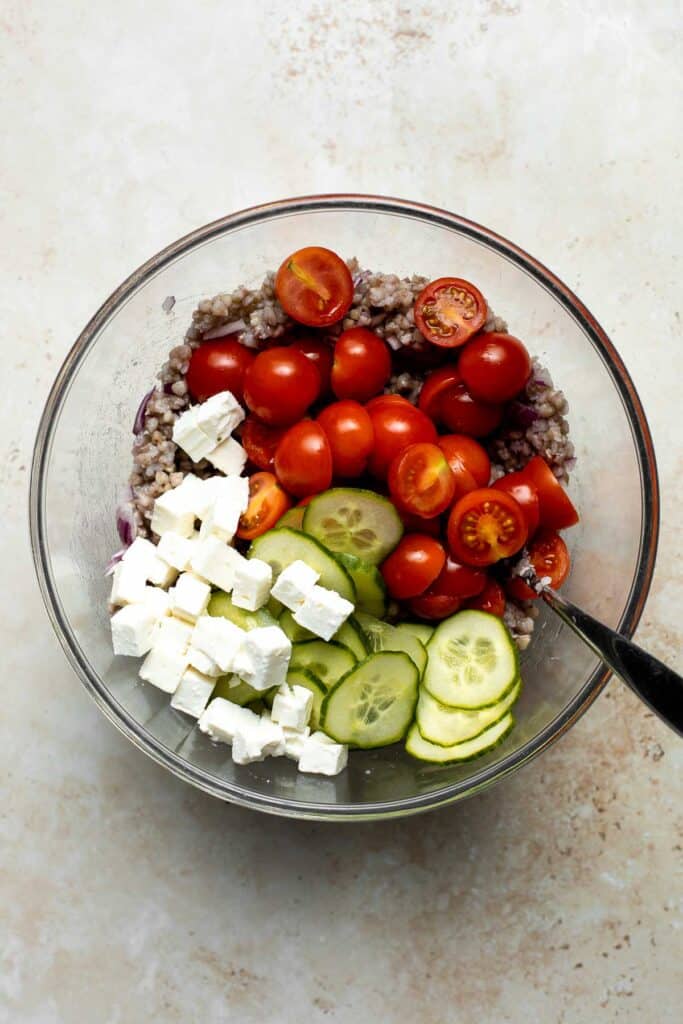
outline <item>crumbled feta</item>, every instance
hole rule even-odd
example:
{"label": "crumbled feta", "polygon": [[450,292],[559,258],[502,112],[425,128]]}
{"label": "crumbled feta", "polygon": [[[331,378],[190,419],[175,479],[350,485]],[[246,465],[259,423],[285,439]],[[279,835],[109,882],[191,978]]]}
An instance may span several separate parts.
{"label": "crumbled feta", "polygon": [[214,660],[202,651],[196,648],[191,644],[187,652],[187,656],[190,666],[198,672],[205,676],[213,677],[214,680],[222,674],[221,670]]}
{"label": "crumbled feta", "polygon": [[292,760],[298,761],[301,755],[305,739],[310,735],[310,729],[307,725],[302,731],[282,726],[283,730],[285,747],[285,756]]}
{"label": "crumbled feta", "polygon": [[255,611],[261,607],[268,601],[272,582],[272,570],[269,564],[259,559],[242,559],[235,568],[232,597],[235,606],[251,611]]}
{"label": "crumbled feta", "polygon": [[215,679],[211,678],[190,667],[184,674],[171,700],[171,707],[198,719],[204,711],[215,686]]}
{"label": "crumbled feta", "polygon": [[296,685],[291,687],[285,682],[279,689],[273,700],[272,711],[272,717],[273,721],[294,730],[301,731],[307,726],[311,714],[313,702],[313,693],[306,688]]}
{"label": "crumbled feta", "polygon": [[214,535],[227,542],[232,541],[238,527],[240,517],[247,507],[249,499],[249,479],[245,477],[232,476],[223,478],[229,483],[229,488],[219,490],[217,496],[203,520],[199,535],[202,539],[209,535]]}
{"label": "crumbled feta", "polygon": [[216,439],[206,433],[199,424],[198,417],[199,406],[192,406],[179,416],[173,427],[172,437],[174,442],[189,455],[192,460],[198,462],[211,452],[216,444]]}
{"label": "crumbled feta", "polygon": [[316,773],[331,776],[338,774],[346,766],[348,758],[348,749],[346,745],[336,743],[323,733],[317,731],[304,740],[298,764],[299,770],[303,772]]}
{"label": "crumbled feta", "polygon": [[241,475],[247,460],[247,454],[240,444],[233,437],[228,437],[213,449],[206,457],[216,469],[227,475]]}
{"label": "crumbled feta", "polygon": [[322,587],[316,584],[294,614],[294,620],[300,625],[326,640],[330,640],[354,609],[354,605],[335,592]]}
{"label": "crumbled feta", "polygon": [[172,567],[181,572],[187,571],[190,567],[191,559],[196,548],[199,536],[198,531],[194,531],[190,537],[184,537],[169,530],[161,536],[157,549],[159,556]]}
{"label": "crumbled feta", "polygon": [[232,671],[235,659],[244,641],[245,631],[226,619],[219,616],[202,615],[197,621],[192,637],[192,647],[202,652],[218,665],[221,673],[227,673]]}
{"label": "crumbled feta", "polygon": [[159,617],[148,603],[127,604],[111,617],[111,628],[114,653],[118,655],[141,657],[149,651],[152,645],[154,633]]}
{"label": "crumbled feta", "polygon": [[300,560],[295,560],[281,572],[272,589],[272,595],[290,610],[296,611],[306,598],[318,581],[320,574]]}
{"label": "crumbled feta", "polygon": [[223,391],[212,396],[204,402],[196,407],[196,424],[203,433],[212,439],[215,446],[227,438],[245,418],[244,410],[231,391]]}
{"label": "crumbled feta", "polygon": [[230,701],[219,697],[212,700],[202,714],[199,720],[199,729],[217,741],[232,744],[235,732],[238,727],[248,728],[249,724],[258,721],[258,716],[250,709],[241,707]]}
{"label": "crumbled feta", "polygon": [[154,640],[154,644],[142,664],[139,673],[140,677],[164,692],[171,694],[175,692],[188,667],[188,659],[186,654],[174,649],[159,641],[159,635],[157,631]]}
{"label": "crumbled feta", "polygon": [[165,492],[156,499],[150,525],[153,532],[160,536],[170,531],[187,538],[194,533],[195,513],[189,498],[189,490],[183,491],[181,484],[180,486]]}
{"label": "crumbled feta", "polygon": [[207,607],[211,591],[210,586],[191,572],[187,572],[180,575],[176,584],[169,592],[171,600],[171,613],[192,622],[204,613]]}
{"label": "crumbled feta", "polygon": [[238,564],[245,560],[241,554],[218,537],[210,535],[198,541],[191,558],[191,567],[194,572],[225,592],[229,593],[233,587],[235,569]]}
{"label": "crumbled feta", "polygon": [[256,627],[245,634],[244,642],[235,660],[234,670],[242,679],[258,691],[263,691],[282,684],[285,680],[291,652],[291,642],[279,626]]}

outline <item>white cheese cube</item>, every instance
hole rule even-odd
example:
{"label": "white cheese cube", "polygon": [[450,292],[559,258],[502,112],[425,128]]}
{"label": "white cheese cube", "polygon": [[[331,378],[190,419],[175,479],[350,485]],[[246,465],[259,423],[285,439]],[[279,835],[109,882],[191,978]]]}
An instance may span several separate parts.
{"label": "white cheese cube", "polygon": [[233,623],[219,616],[204,615],[198,619],[192,637],[192,646],[206,655],[217,664],[221,673],[227,673],[232,671],[235,659],[243,643],[246,632]]}
{"label": "white cheese cube", "polygon": [[190,645],[187,652],[187,658],[191,667],[204,676],[213,677],[214,680],[222,674],[221,670],[217,664],[207,655],[202,651]]}
{"label": "white cheese cube", "polygon": [[170,613],[171,600],[168,593],[162,589],[154,586],[146,586],[143,597],[143,602],[154,615],[157,621],[161,620]]}
{"label": "white cheese cube", "polygon": [[232,756],[235,763],[246,764],[264,760],[268,756],[281,756],[285,751],[285,743],[282,728],[266,718],[260,718],[255,724],[251,722],[238,725],[235,730],[232,747]]}
{"label": "white cheese cube", "polygon": [[213,449],[206,457],[212,465],[226,475],[241,475],[247,460],[247,454],[240,444],[233,437],[228,437]]}
{"label": "white cheese cube", "polygon": [[235,659],[234,670],[242,679],[258,691],[263,691],[282,684],[285,680],[291,652],[291,643],[281,628],[277,626],[258,627],[246,632],[243,644]]}
{"label": "white cheese cube", "polygon": [[354,605],[335,592],[315,584],[303,602],[294,614],[294,620],[300,625],[326,640],[330,640],[354,609]]}
{"label": "white cheese cube", "polygon": [[199,536],[198,531],[194,531],[190,537],[184,537],[169,530],[161,536],[157,549],[159,557],[172,567],[181,572],[186,571],[190,568],[191,559],[196,548]]}
{"label": "white cheese cube", "polygon": [[346,745],[336,743],[323,733],[317,731],[304,740],[302,749],[298,764],[299,771],[322,774],[330,776],[336,775],[346,767],[348,756],[348,749]]}
{"label": "white cheese cube", "polygon": [[313,702],[313,693],[307,689],[297,685],[290,687],[285,683],[280,688],[274,698],[272,708],[272,720],[282,726],[301,731],[307,726],[311,714]]}
{"label": "white cheese cube", "polygon": [[269,564],[259,559],[243,559],[235,567],[232,597],[235,606],[251,611],[255,611],[261,607],[268,601],[272,582],[272,570]]}
{"label": "white cheese cube", "polygon": [[214,535],[227,542],[232,541],[238,527],[240,517],[247,507],[249,499],[249,480],[245,477],[231,476],[223,478],[230,486],[220,489],[210,509],[203,520],[199,535],[202,539],[209,535]]}
{"label": "white cheese cube", "polygon": [[184,674],[171,700],[171,707],[187,714],[197,719],[201,716],[205,709],[215,686],[215,680],[190,667]]}
{"label": "white cheese cube", "polygon": [[115,655],[123,655],[140,657],[148,652],[152,645],[155,627],[159,619],[154,610],[145,603],[127,605],[117,611],[111,618],[111,626],[113,647]]}
{"label": "white cheese cube", "polygon": [[154,645],[142,663],[139,673],[140,677],[166,693],[174,693],[188,667],[188,660],[187,655],[158,642],[158,632],[155,636]]}
{"label": "white cheese cube", "polygon": [[200,431],[213,440],[212,448],[228,437],[245,418],[245,412],[241,405],[230,391],[224,391],[212,396],[196,408],[196,426]]}
{"label": "white cheese cube", "polygon": [[310,728],[308,727],[301,731],[293,729],[283,726],[284,741],[285,747],[285,756],[292,760],[298,761],[301,755],[305,739],[310,735]]}
{"label": "white cheese cube", "polygon": [[207,434],[199,424],[198,415],[199,406],[192,406],[177,419],[173,427],[172,437],[174,442],[189,455],[193,461],[198,462],[205,457],[216,446],[217,438]]}
{"label": "white cheese cube", "polygon": [[189,491],[183,491],[182,486],[165,492],[156,499],[150,525],[153,532],[160,536],[169,531],[187,538],[194,533],[195,513],[189,501]]}
{"label": "white cheese cube", "polygon": [[320,574],[300,560],[295,560],[281,572],[272,589],[272,595],[289,609],[295,612],[303,602],[318,581]]}
{"label": "white cheese cube", "polygon": [[204,613],[207,607],[211,591],[211,587],[191,572],[187,572],[180,575],[176,584],[169,592],[171,600],[171,613],[194,623],[198,617]]}
{"label": "white cheese cube", "polygon": [[181,619],[171,616],[167,616],[159,621],[153,640],[154,649],[159,648],[165,648],[169,653],[183,654],[188,650],[193,632],[193,625]]}
{"label": "white cheese cube", "polygon": [[148,572],[148,580],[157,587],[166,588],[172,584],[176,579],[178,575],[178,570],[161,557],[157,556],[153,561]]}
{"label": "white cheese cube", "polygon": [[240,726],[248,729],[249,723],[258,722],[258,716],[250,709],[241,707],[223,698],[215,698],[208,705],[199,720],[199,729],[218,741],[231,744],[236,730]]}
{"label": "white cheese cube", "polygon": [[233,589],[235,567],[245,560],[241,554],[218,537],[210,535],[198,541],[191,559],[191,567],[194,572],[222,590],[229,593]]}
{"label": "white cheese cube", "polygon": [[283,728],[278,724],[272,721],[271,716],[265,711],[260,718],[260,734],[263,753],[268,756],[283,756],[285,753],[285,740]]}
{"label": "white cheese cube", "polygon": [[141,565],[135,561],[127,563],[123,560],[116,565],[113,575],[110,602],[114,605],[125,605],[138,603],[144,600],[147,575],[146,565]]}

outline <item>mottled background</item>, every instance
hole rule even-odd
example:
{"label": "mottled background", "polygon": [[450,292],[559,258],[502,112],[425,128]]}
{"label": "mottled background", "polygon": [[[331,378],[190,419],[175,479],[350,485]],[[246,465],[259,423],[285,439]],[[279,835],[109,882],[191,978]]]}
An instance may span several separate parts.
{"label": "mottled background", "polygon": [[55,371],[85,321],[118,282],[157,249],[197,225],[249,204],[312,191],[373,191],[433,202],[489,225],[538,256],[578,291],[622,351],[651,419],[663,486],[663,528],[656,582],[638,634],[644,645],[680,667],[681,565],[681,117],[681,6],[676,0],[471,0],[422,3],[408,0],[135,2],[131,0],[4,0],[0,6],[0,340],[6,387],[2,407],[2,713],[3,794],[0,803],[0,1021],[13,1024],[339,1021],[595,1024],[680,1022],[683,999],[681,744],[616,681],[564,740],[511,780],[459,807],[403,822],[360,827],[296,824],[221,805],[167,775],[128,744],[100,715],[65,662],[41,605],[29,557],[26,516],[27,467],[38,416]]}

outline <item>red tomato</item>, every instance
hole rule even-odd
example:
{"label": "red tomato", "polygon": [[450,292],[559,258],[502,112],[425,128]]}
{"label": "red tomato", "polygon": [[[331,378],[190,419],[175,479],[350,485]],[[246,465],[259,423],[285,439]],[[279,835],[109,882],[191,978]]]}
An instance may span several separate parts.
{"label": "red tomato", "polygon": [[250,540],[261,535],[274,526],[277,521],[291,505],[291,501],[272,473],[266,472],[260,472],[251,476],[249,480],[249,489],[250,495],[247,510],[240,518],[237,536],[243,539]]}
{"label": "red tomato", "polygon": [[455,501],[475,489],[487,486],[490,478],[490,459],[484,448],[474,439],[462,434],[444,435],[438,439],[438,444],[444,453],[455,479]]}
{"label": "red tomato", "polygon": [[286,432],[286,428],[271,427],[262,423],[253,415],[249,415],[242,424],[241,431],[241,442],[248,455],[249,460],[262,470],[271,470],[274,463],[275,452],[280,441]]}
{"label": "red tomato", "polygon": [[426,592],[410,600],[410,610],[418,617],[430,620],[441,620],[448,617],[458,611],[462,604],[462,598],[433,592],[431,587]]}
{"label": "red tomato", "polygon": [[296,508],[307,506],[313,499],[317,495],[311,494],[300,500],[297,504]]}
{"label": "red tomato", "polygon": [[457,562],[448,557],[440,574],[431,586],[430,591],[436,594],[442,594],[463,599],[471,597],[481,593],[485,586],[488,578],[485,571]]}
{"label": "red tomato", "polygon": [[298,497],[313,495],[329,487],[332,479],[332,454],[326,434],[319,424],[311,420],[302,420],[287,431],[277,448],[274,463],[275,471],[280,482],[286,490]]}
{"label": "red tomato", "polygon": [[540,522],[542,526],[557,530],[568,528],[576,524],[579,520],[578,513],[566,492],[554,475],[545,460],[540,456],[534,456],[521,472],[537,487],[539,502]]}
{"label": "red tomato", "polygon": [[402,508],[396,508],[406,530],[410,532],[418,532],[425,533],[437,538],[441,536],[442,521],[440,517],[428,518],[424,518],[413,514]]}
{"label": "red tomato", "polygon": [[527,538],[527,526],[522,510],[515,500],[505,493],[491,488],[484,488],[469,493],[459,500],[451,511],[448,524],[448,542],[452,555],[457,561],[476,566],[486,566],[514,554],[522,548]]}
{"label": "red tomato", "polygon": [[393,459],[389,468],[388,481],[390,493],[395,504],[416,515],[431,518],[440,514],[451,504],[455,490],[455,479],[443,452],[437,445],[428,443],[411,444]]}
{"label": "red tomato", "polygon": [[439,368],[433,371],[426,377],[418,398],[418,407],[434,420],[440,419],[440,402],[443,395],[453,386],[461,382],[461,378],[455,366],[451,364]]}
{"label": "red tomato", "polygon": [[414,308],[415,323],[422,334],[432,343],[444,347],[455,347],[461,345],[484,326],[487,314],[486,302],[480,292],[469,282],[456,278],[440,278],[427,285],[417,298]]}
{"label": "red tomato", "polygon": [[254,360],[254,353],[234,339],[222,339],[204,342],[192,353],[187,373],[187,384],[190,394],[201,403],[213,395],[226,390],[231,391],[241,404],[244,400],[243,388],[245,373]]}
{"label": "red tomato", "polygon": [[381,392],[391,373],[391,356],[388,345],[377,335],[362,326],[344,331],[339,337],[335,345],[331,379],[332,390],[339,399],[354,399],[364,402]]}
{"label": "red tomato", "polygon": [[496,616],[502,618],[506,607],[505,593],[501,585],[493,579],[489,579],[481,593],[467,600],[465,604],[465,608],[483,611]]}
{"label": "red tomato", "polygon": [[427,416],[408,402],[400,402],[380,403],[369,411],[374,433],[374,445],[369,462],[369,469],[372,474],[380,478],[386,478],[390,463],[408,445],[421,442],[436,443],[437,435],[434,425]]}
{"label": "red tomato", "polygon": [[467,388],[473,397],[485,402],[497,403],[506,402],[523,390],[531,371],[531,360],[525,345],[516,338],[506,334],[494,332],[483,332],[469,342],[462,351],[458,363],[458,369]]}
{"label": "red tomato", "polygon": [[374,397],[364,404],[366,411],[370,413],[378,409],[393,405],[394,406],[406,408],[407,407],[416,408],[413,404],[403,397],[395,394],[382,394]]}
{"label": "red tomato", "polygon": [[331,345],[317,337],[303,333],[292,341],[290,347],[302,352],[315,366],[320,376],[321,384],[321,395],[329,393],[333,357]]}
{"label": "red tomato", "polygon": [[[528,557],[539,579],[549,578],[549,585],[554,589],[558,589],[566,579],[570,569],[570,556],[566,545],[562,538],[555,531],[544,529],[539,532],[529,546]],[[522,578],[514,575],[507,584],[507,589],[510,596],[518,600],[532,600],[538,597],[535,591],[524,582]]]}
{"label": "red tomato", "polygon": [[477,437],[486,436],[496,429],[502,420],[504,411],[502,405],[486,404],[472,397],[462,381],[453,385],[444,392],[439,403],[439,418],[446,428],[455,433],[461,433]]}
{"label": "red tomato", "polygon": [[522,509],[527,523],[529,538],[534,535],[539,525],[539,499],[538,490],[528,477],[518,471],[501,477],[492,485],[494,489],[503,491],[515,499]]}
{"label": "red tomato", "polygon": [[295,252],[282,263],[276,275],[275,286],[277,297],[286,313],[299,323],[314,327],[324,327],[335,323],[344,317],[352,302],[354,289],[351,275],[344,261],[331,250],[320,247],[306,247]]}
{"label": "red tomato", "polygon": [[366,410],[358,402],[351,400],[345,400],[330,404],[316,417],[327,436],[332,454],[334,476],[355,477],[361,475],[364,470],[374,442],[374,434],[371,420]]}
{"label": "red tomato", "polygon": [[273,426],[287,426],[299,420],[319,394],[321,386],[320,376],[314,364],[301,352],[293,348],[275,347],[259,353],[246,372],[244,382],[244,397],[249,408],[264,422]]}
{"label": "red tomato", "polygon": [[403,599],[415,596],[424,592],[439,574],[445,562],[446,554],[442,545],[436,540],[428,535],[416,533],[405,535],[394,550],[382,564],[380,569],[390,594],[394,599]]}

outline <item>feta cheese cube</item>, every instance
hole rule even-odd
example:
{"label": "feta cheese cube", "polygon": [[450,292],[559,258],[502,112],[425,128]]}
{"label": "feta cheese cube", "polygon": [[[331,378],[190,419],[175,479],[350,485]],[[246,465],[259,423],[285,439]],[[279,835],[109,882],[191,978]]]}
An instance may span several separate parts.
{"label": "feta cheese cube", "polygon": [[176,579],[178,575],[178,570],[161,557],[157,556],[153,561],[148,572],[148,580],[157,587],[166,588],[172,584]]}
{"label": "feta cheese cube", "polygon": [[213,677],[214,680],[222,674],[221,670],[215,662],[207,655],[202,651],[190,645],[187,652],[187,658],[191,667],[204,676]]}
{"label": "feta cheese cube", "polygon": [[227,542],[232,541],[238,526],[240,517],[247,507],[249,499],[249,481],[247,477],[230,476],[223,478],[230,484],[225,489],[221,488],[211,507],[203,520],[199,535],[202,539],[209,535],[215,535]]}
{"label": "feta cheese cube", "polygon": [[238,726],[235,731],[232,747],[232,757],[234,762],[240,764],[246,764],[258,761],[262,761],[268,756],[281,756],[285,750],[284,735],[281,727],[273,723],[268,717],[258,719],[256,724],[250,723]]}
{"label": "feta cheese cube", "polygon": [[197,719],[201,716],[205,709],[215,686],[215,680],[190,667],[182,677],[179,685],[175,691],[171,700],[171,707],[187,714]]}
{"label": "feta cheese cube", "polygon": [[191,558],[191,567],[194,572],[222,590],[229,593],[233,589],[235,567],[245,560],[242,555],[217,536],[210,535],[198,541]]}
{"label": "feta cheese cube", "polygon": [[232,671],[235,659],[244,641],[245,632],[233,623],[221,617],[205,615],[198,618],[192,637],[192,646],[206,655],[218,665],[221,673],[227,673]]}
{"label": "feta cheese cube", "polygon": [[194,623],[198,617],[204,613],[207,607],[211,591],[210,586],[191,572],[187,572],[180,575],[176,584],[169,592],[171,600],[171,613]]}
{"label": "feta cheese cube", "polygon": [[274,698],[272,708],[272,717],[273,721],[294,730],[301,731],[307,726],[311,714],[313,702],[313,693],[306,688],[296,685],[291,687],[284,683],[280,688]]}
{"label": "feta cheese cube", "polygon": [[188,667],[188,660],[187,655],[158,642],[158,632],[155,637],[154,645],[147,655],[142,664],[139,673],[141,678],[163,691],[170,694],[174,693],[181,681]]}
{"label": "feta cheese cube", "polygon": [[272,582],[272,570],[269,564],[259,559],[243,559],[236,564],[234,576],[232,599],[235,606],[251,611],[255,611],[261,607],[268,601]]}
{"label": "feta cheese cube", "polygon": [[159,619],[154,610],[145,603],[127,604],[111,617],[111,629],[114,654],[140,657],[148,652],[152,645],[155,627]]}
{"label": "feta cheese cube", "polygon": [[173,427],[172,437],[174,442],[188,454],[193,461],[198,462],[205,457],[215,447],[217,439],[206,433],[199,424],[198,415],[199,406],[192,406],[179,416]]}
{"label": "feta cheese cube", "polygon": [[300,731],[283,726],[284,741],[285,749],[285,756],[292,760],[298,761],[301,755],[305,739],[310,735],[310,728],[307,726],[304,730]]}
{"label": "feta cheese cube", "polygon": [[258,627],[245,633],[244,642],[235,659],[234,670],[242,679],[258,691],[263,691],[282,684],[285,680],[291,652],[291,642],[281,628],[277,626]]}
{"label": "feta cheese cube", "polygon": [[168,593],[163,589],[153,586],[146,586],[143,597],[143,602],[154,615],[157,621],[162,619],[170,614],[170,610],[171,600]]}
{"label": "feta cheese cube", "polygon": [[168,616],[160,620],[155,631],[153,642],[154,649],[163,648],[172,653],[183,654],[188,650],[193,632],[193,626],[181,619],[172,616]]}
{"label": "feta cheese cube", "polygon": [[318,581],[320,574],[301,560],[295,560],[281,572],[272,588],[272,595],[289,609],[295,612],[303,602]]}
{"label": "feta cheese cube", "polygon": [[336,775],[346,766],[348,758],[348,749],[346,745],[336,743],[323,733],[317,731],[304,740],[298,764],[299,771],[322,774],[330,776]]}
{"label": "feta cheese cube", "polygon": [[189,496],[189,490],[183,491],[182,484],[178,487],[162,494],[156,499],[150,525],[153,532],[160,536],[170,531],[188,539],[194,532],[195,514]]}
{"label": "feta cheese cube", "polygon": [[110,599],[112,605],[125,605],[138,603],[144,600],[146,585],[146,567],[135,562],[126,563],[123,559],[114,569]]}
{"label": "feta cheese cube", "polygon": [[172,567],[181,572],[186,571],[190,568],[191,559],[196,548],[199,536],[198,531],[194,531],[190,537],[184,537],[169,530],[161,536],[157,549],[159,557]]}
{"label": "feta cheese cube", "polygon": [[215,740],[230,744],[232,743],[236,729],[241,725],[243,729],[258,721],[258,716],[252,711],[223,698],[215,698],[208,705],[199,720],[199,729]]}
{"label": "feta cheese cube", "polygon": [[228,437],[245,418],[244,410],[233,394],[229,391],[224,391],[212,396],[204,402],[196,407],[196,426],[200,431],[213,440],[212,448]]}
{"label": "feta cheese cube", "polygon": [[213,449],[206,457],[212,465],[226,475],[241,475],[247,460],[247,454],[240,444],[233,437],[228,437]]}
{"label": "feta cheese cube", "polygon": [[354,605],[335,592],[322,587],[316,584],[294,614],[294,620],[300,625],[308,629],[325,640],[330,640],[354,609]]}

